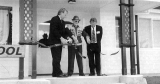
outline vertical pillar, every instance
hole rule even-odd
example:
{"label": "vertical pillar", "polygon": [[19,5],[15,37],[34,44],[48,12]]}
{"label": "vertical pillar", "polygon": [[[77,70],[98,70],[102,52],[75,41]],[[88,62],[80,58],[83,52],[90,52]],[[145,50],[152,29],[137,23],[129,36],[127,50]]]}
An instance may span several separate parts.
{"label": "vertical pillar", "polygon": [[136,34],[136,54],[137,58],[136,56],[137,60],[137,65],[136,63],[137,67],[137,74],[140,74],[140,69],[139,56],[139,43],[138,32],[139,34],[138,29],[138,15],[136,15],[135,18],[135,22]]}
{"label": "vertical pillar", "polygon": [[121,49],[122,56],[121,54],[122,58],[122,75],[127,75],[127,69],[126,56],[126,49],[127,48],[123,47]]}
{"label": "vertical pillar", "polygon": [[37,15],[36,17],[37,13],[37,0],[19,0],[20,4],[20,43],[22,44],[29,45],[33,45],[31,46],[32,50],[31,49],[32,57],[32,79],[35,79],[36,77],[37,72],[36,67],[36,56],[37,48],[36,43],[34,43],[32,42],[37,40],[37,17],[36,19]]}
{"label": "vertical pillar", "polygon": [[126,66],[125,62],[126,64],[126,48],[130,48],[130,55],[131,71],[131,75],[135,75],[136,74],[135,63],[135,51],[134,36],[134,21],[133,17],[134,19],[133,14],[134,16],[133,11],[133,0],[120,0],[120,13],[121,19],[122,35],[122,45],[121,43],[122,51],[122,74],[125,75],[127,74]]}
{"label": "vertical pillar", "polygon": [[122,41],[121,44],[122,42],[121,46],[121,50],[122,56],[121,54],[122,58],[121,56],[122,62],[122,75],[127,75],[127,68],[126,55],[126,47],[122,45],[125,44],[126,39],[125,36],[125,32],[126,34],[125,29],[125,14],[124,16],[125,10],[124,11],[125,7],[123,4],[125,3],[125,0],[120,0],[120,21],[121,19],[120,23],[121,21],[120,25],[122,29],[122,35],[121,33],[122,37]]}
{"label": "vertical pillar", "polygon": [[130,48],[130,52],[131,66],[131,75],[135,75],[136,74],[135,63],[135,50],[134,37],[134,17],[133,8],[134,4],[133,6],[133,0],[129,0],[129,8],[130,12],[129,10],[130,14],[129,12],[130,20],[130,29],[131,27],[130,33],[131,37],[130,40],[131,38],[130,46],[131,44]]}
{"label": "vertical pillar", "polygon": [[[32,4],[33,2],[33,13],[34,11],[33,16],[33,36],[32,40],[35,41],[37,41],[37,0],[33,0]],[[36,58],[37,54],[37,45],[35,44],[36,45],[32,45],[32,79],[36,79],[37,69],[37,65],[36,67],[37,63],[37,59],[36,61],[37,57]]]}
{"label": "vertical pillar", "polygon": [[24,77],[24,57],[20,57],[19,60],[19,79],[23,79]]}
{"label": "vertical pillar", "polygon": [[[24,14],[23,16],[24,12],[24,11],[23,7],[24,9],[23,0],[19,0],[19,7],[20,5],[19,9],[20,13],[19,11],[19,18],[20,24],[19,22],[20,26],[20,33],[19,37],[20,35],[19,39],[20,37],[20,42],[24,42],[24,37],[22,36],[24,31],[24,25],[22,21],[24,21]],[[23,79],[24,77],[24,59],[25,58],[21,57],[19,59],[19,79]]]}

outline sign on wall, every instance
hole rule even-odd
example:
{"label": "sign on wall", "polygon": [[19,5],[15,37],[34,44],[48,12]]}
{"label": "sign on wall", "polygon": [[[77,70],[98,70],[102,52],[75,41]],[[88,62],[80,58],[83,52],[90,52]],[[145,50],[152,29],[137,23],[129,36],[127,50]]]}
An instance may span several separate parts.
{"label": "sign on wall", "polygon": [[24,51],[24,46],[22,45],[0,45],[0,58],[15,58],[24,57],[25,49]]}

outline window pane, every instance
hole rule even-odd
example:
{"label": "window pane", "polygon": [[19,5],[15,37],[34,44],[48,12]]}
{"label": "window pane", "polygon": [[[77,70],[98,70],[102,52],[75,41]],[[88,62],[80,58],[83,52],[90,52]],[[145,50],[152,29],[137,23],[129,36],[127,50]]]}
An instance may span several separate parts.
{"label": "window pane", "polygon": [[6,44],[9,45],[7,44],[12,44],[12,12],[11,14],[12,8],[11,7],[1,6],[0,7],[0,44],[4,44],[2,45]]}
{"label": "window pane", "polygon": [[140,48],[151,48],[152,46],[152,39],[151,26],[151,19],[141,18],[139,20],[139,38]]}
{"label": "window pane", "polygon": [[120,47],[122,37],[121,39],[121,32],[120,21],[120,17],[116,17],[115,19],[116,23],[115,22],[116,28],[116,47]]}
{"label": "window pane", "polygon": [[160,20],[153,20],[153,35],[154,43],[154,47],[160,47]]}

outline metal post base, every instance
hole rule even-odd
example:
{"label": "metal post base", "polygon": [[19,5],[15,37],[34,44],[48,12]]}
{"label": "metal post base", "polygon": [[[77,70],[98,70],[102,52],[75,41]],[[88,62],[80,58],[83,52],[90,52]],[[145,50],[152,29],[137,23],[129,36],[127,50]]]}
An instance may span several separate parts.
{"label": "metal post base", "polygon": [[37,73],[37,71],[35,70],[32,71],[32,76],[31,77],[32,79],[36,79]]}
{"label": "metal post base", "polygon": [[19,59],[19,79],[23,79],[24,77],[24,59],[25,58],[21,57]]}
{"label": "metal post base", "polygon": [[24,79],[24,71],[19,71],[19,79]]}
{"label": "metal post base", "polygon": [[127,75],[127,69],[125,68],[123,69],[122,70],[122,75]]}
{"label": "metal post base", "polygon": [[131,68],[131,75],[136,75],[136,69],[135,68]]}

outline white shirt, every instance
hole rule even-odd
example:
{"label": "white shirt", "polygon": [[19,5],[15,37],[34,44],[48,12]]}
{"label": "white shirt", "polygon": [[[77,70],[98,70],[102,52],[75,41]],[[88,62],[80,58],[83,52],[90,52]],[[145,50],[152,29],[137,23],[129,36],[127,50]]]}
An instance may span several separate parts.
{"label": "white shirt", "polygon": [[[97,43],[97,39],[96,30],[96,25],[94,28],[95,38],[95,42],[94,43]],[[91,25],[91,35],[93,31],[93,27]],[[90,42],[92,43],[94,42]]]}
{"label": "white shirt", "polygon": [[60,19],[61,20],[62,20],[60,16],[58,14],[58,16]]}

